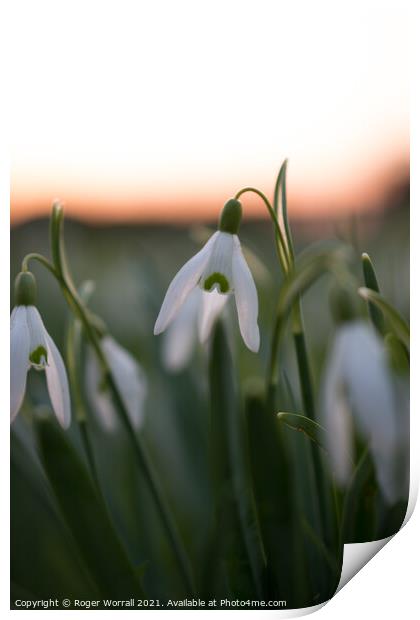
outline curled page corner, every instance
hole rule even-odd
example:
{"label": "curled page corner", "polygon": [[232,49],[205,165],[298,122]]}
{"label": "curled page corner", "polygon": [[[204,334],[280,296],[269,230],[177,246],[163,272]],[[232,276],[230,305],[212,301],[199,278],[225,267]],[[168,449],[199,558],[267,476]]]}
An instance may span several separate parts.
{"label": "curled page corner", "polygon": [[411,479],[410,484],[409,500],[405,517],[402,525],[399,531],[386,538],[380,540],[360,543],[350,543],[344,545],[343,553],[342,570],[339,584],[335,592],[334,596],[375,556],[408,522],[414,510],[418,494],[418,484]]}
{"label": "curled page corner", "polygon": [[350,543],[344,545],[342,568],[340,580],[334,596],[373,558],[393,537],[394,535],[388,536],[390,537],[375,541],[359,543]]}

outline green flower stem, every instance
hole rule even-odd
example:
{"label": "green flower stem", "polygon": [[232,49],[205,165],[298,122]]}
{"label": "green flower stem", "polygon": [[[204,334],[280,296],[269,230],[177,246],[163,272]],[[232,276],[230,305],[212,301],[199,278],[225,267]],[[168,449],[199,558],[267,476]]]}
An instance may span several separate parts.
{"label": "green flower stem", "polygon": [[28,271],[30,261],[35,260],[41,263],[45,267],[56,277],[58,275],[53,265],[47,258],[40,254],[36,253],[30,253],[23,258],[22,265],[22,271],[24,272]]}
{"label": "green flower stem", "polygon": [[96,466],[94,454],[92,444],[90,440],[86,419],[79,419],[78,422],[80,434],[88,462],[89,468],[91,472],[92,478],[94,482],[98,489],[100,489],[100,484]]}
{"label": "green flower stem", "polygon": [[87,418],[84,400],[77,369],[78,363],[80,359],[81,333],[81,327],[80,322],[76,320],[72,317],[69,322],[66,337],[66,356],[67,368],[72,389],[73,400],[75,404],[76,418],[79,422],[86,421]]}
{"label": "green flower stem", "polygon": [[158,479],[144,445],[138,439],[132,426],[123,401],[112,376],[106,359],[101,346],[97,331],[92,327],[85,309],[77,297],[73,297],[71,289],[67,286],[67,282],[61,279],[60,283],[67,293],[66,297],[70,297],[73,306],[85,330],[87,337],[95,352],[102,369],[104,377],[112,396],[113,400],[127,432],[138,461],[151,491],[180,566],[181,571],[190,594],[193,594],[195,590],[188,558],[166,502]]}
{"label": "green flower stem", "polygon": [[258,189],[251,187],[247,187],[242,189],[234,196],[237,201],[241,195],[247,192],[252,192],[259,196],[265,204],[274,224],[276,232],[276,240],[280,241],[280,246],[276,242],[276,246],[278,253],[281,266],[285,275],[289,272],[291,265],[286,242],[282,231],[279,224],[277,216],[270,202],[264,194]]}
{"label": "green flower stem", "polygon": [[[303,324],[303,319],[301,311],[300,298],[294,304],[292,310],[292,329],[300,382],[303,403],[305,415],[315,422],[315,409],[311,375]],[[269,391],[274,390],[277,383],[278,371],[278,354],[282,331],[282,326],[284,322],[284,318],[281,313],[277,313],[271,343],[268,377],[268,387]]]}
{"label": "green flower stem", "polygon": [[307,417],[315,422],[315,408],[313,392],[312,380],[309,361],[306,344],[300,298],[299,297],[292,310],[292,330],[294,342],[300,382],[304,410]]}
{"label": "green flower stem", "polygon": [[155,471],[145,445],[136,435],[133,429],[123,402],[116,386],[109,372],[104,376],[113,397],[114,402],[123,422],[129,436],[138,461],[154,499],[163,523],[178,561],[182,575],[188,591],[192,597],[196,591],[192,574],[189,560],[175,523],[173,519],[158,477]]}
{"label": "green flower stem", "polygon": [[278,356],[283,322],[283,318],[280,313],[276,313],[274,328],[271,340],[270,353],[268,371],[268,378],[267,389],[269,394],[275,392],[279,371]]}
{"label": "green flower stem", "polygon": [[[293,305],[292,312],[292,325],[293,337],[297,361],[302,397],[304,413],[311,421],[316,421],[315,416],[315,408],[310,370],[300,305],[300,300]],[[275,323],[271,344],[268,378],[267,393],[267,398],[270,408],[275,408],[275,397],[277,382],[277,378],[279,373],[278,364],[278,353],[284,322],[284,318],[281,313],[277,313]],[[311,445],[311,450],[313,455],[314,467],[317,481],[320,481],[322,477],[322,466],[318,451]]]}
{"label": "green flower stem", "polygon": [[[291,308],[292,320],[292,330],[304,412],[308,418],[315,422],[316,416],[312,379],[305,335],[300,295],[298,295]],[[281,204],[281,214],[286,237],[285,241],[290,271],[295,270],[295,256],[293,239],[288,220],[286,185],[287,159],[282,165],[276,181],[274,193],[274,212],[277,223]],[[321,529],[324,539],[328,529],[327,516],[327,490],[321,458],[316,446],[312,444],[310,448],[319,500],[319,508],[321,520]],[[274,402],[278,373],[278,350],[282,331],[281,326],[283,319],[282,313],[278,311],[272,338],[269,371],[268,398],[270,403]]]}
{"label": "green flower stem", "polygon": [[97,327],[92,324],[92,318],[87,308],[79,296],[73,283],[65,260],[62,237],[63,210],[59,205],[54,205],[51,220],[51,248],[54,262],[54,266],[48,263],[47,259],[40,260],[39,255],[28,255],[24,261],[26,265],[31,258],[39,260],[48,268],[57,280],[70,307],[83,326],[87,338],[96,354],[104,379],[111,393],[116,408],[126,430],[141,469],[152,494],[176,557],[189,594],[193,595],[196,591],[188,557],[185,550],[158,479],[149,456],[144,445],[137,436],[131,424],[128,414],[121,396],[113,378],[102,347]]}
{"label": "green flower stem", "polygon": [[99,478],[96,466],[93,447],[89,434],[85,404],[77,368],[77,363],[80,359],[81,341],[81,325],[79,320],[71,318],[68,326],[66,338],[66,359],[76,416],[83,445],[92,477],[99,490],[100,488]]}
{"label": "green flower stem", "polygon": [[[78,423],[83,445],[94,482],[99,487],[98,478],[94,458],[94,454],[88,433],[86,422],[86,413],[77,375],[75,353],[72,341],[74,334],[74,329],[70,325],[67,336],[67,367],[69,374],[70,383],[72,387],[72,394],[74,399],[76,412],[76,418]],[[62,286],[62,278],[51,262],[47,258],[40,254],[36,253],[30,253],[23,258],[22,265],[22,272],[28,271],[30,260],[36,260],[50,271],[50,272],[59,282]],[[71,303],[69,294],[65,291],[66,300]]]}

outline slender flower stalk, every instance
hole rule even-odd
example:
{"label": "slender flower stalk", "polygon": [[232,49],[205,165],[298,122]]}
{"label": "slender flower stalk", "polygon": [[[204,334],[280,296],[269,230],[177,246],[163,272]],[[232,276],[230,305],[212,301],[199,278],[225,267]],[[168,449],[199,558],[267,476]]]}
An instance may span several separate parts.
{"label": "slender flower stalk", "polygon": [[11,353],[11,420],[14,420],[20,409],[25,395],[27,375],[30,368],[40,371],[45,371],[48,391],[54,412],[59,422],[63,428],[68,428],[71,421],[70,397],[66,370],[60,353],[45,327],[41,317],[35,305],[36,289],[35,279],[32,273],[25,271],[18,275],[15,284],[15,293],[16,305],[12,311],[10,339]]}
{"label": "slender flower stalk", "polygon": [[[276,246],[280,264],[285,278],[291,276],[295,268],[295,256],[292,237],[288,222],[286,188],[286,178],[287,160],[285,160],[277,177],[274,194],[274,207],[262,192],[251,187],[245,188],[236,194],[236,198],[247,192],[252,192],[260,196],[266,207],[275,226]],[[305,336],[303,318],[299,296],[292,309],[292,329],[302,397],[305,414],[311,419],[315,420],[315,409],[311,374]],[[284,321],[284,316],[277,311],[271,342],[271,347],[267,381],[267,406],[270,411],[274,411],[276,407],[277,369],[278,350]],[[320,457],[315,445],[311,445],[310,450],[318,489],[319,507],[321,514],[322,528],[326,534],[329,528],[326,519],[327,492]],[[279,207],[281,203],[281,218],[279,218]]]}
{"label": "slender flower stalk", "polygon": [[103,324],[98,325],[98,319],[87,308],[78,293],[70,275],[65,256],[63,237],[63,211],[60,203],[54,203],[50,224],[51,249],[53,261],[51,264],[44,256],[36,254],[27,255],[22,262],[23,269],[27,269],[30,260],[37,260],[47,268],[57,280],[70,307],[83,326],[86,337],[96,355],[104,380],[107,384],[117,411],[126,430],[138,462],[153,497],[179,564],[179,568],[189,594],[194,594],[195,587],[189,560],[168,506],[158,479],[145,446],[137,436],[133,428],[128,411],[111,370],[101,342]]}

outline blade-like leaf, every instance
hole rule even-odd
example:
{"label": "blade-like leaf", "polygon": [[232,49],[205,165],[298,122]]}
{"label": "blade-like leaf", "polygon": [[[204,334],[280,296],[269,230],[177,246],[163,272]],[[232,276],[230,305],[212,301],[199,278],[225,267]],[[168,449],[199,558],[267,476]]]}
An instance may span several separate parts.
{"label": "blade-like leaf", "polygon": [[285,280],[281,286],[277,311],[277,316],[281,321],[283,325],[291,309],[299,299],[301,295],[317,281],[322,276],[327,273],[332,273],[340,277],[344,270],[343,264],[347,258],[346,248],[335,246],[332,248],[326,249],[322,249],[317,253],[310,254],[297,261],[294,269]]}
{"label": "blade-like leaf", "polygon": [[345,496],[343,509],[342,524],[342,540],[344,544],[365,542],[375,540],[375,504],[378,493],[378,489],[373,464],[367,448],[361,458],[355,470],[351,481]]}
{"label": "blade-like leaf", "polygon": [[260,595],[262,591],[261,581],[263,568],[262,549],[258,536],[257,527],[250,508],[249,484],[244,484],[245,466],[243,455],[244,443],[241,433],[241,422],[238,403],[236,397],[232,361],[222,324],[217,323],[211,347],[209,368],[210,372],[210,451],[214,508],[213,531],[204,578],[204,585],[208,590],[208,594],[212,596],[226,592],[226,587],[239,598],[249,596],[250,591]]}
{"label": "blade-like leaf", "polygon": [[281,167],[276,181],[274,193],[274,199],[273,204],[275,213],[278,219],[280,201],[281,203],[282,218],[278,221],[282,223],[282,227],[285,233],[286,243],[289,259],[290,257],[292,263],[294,259],[294,250],[292,237],[289,224],[287,208],[286,177],[288,160],[285,159]]}
{"label": "blade-like leaf", "polygon": [[[287,599],[288,605],[292,606],[306,597],[308,604],[313,601],[314,591],[318,591],[318,583],[312,590],[309,583],[303,586],[304,574],[308,578],[308,567],[304,547],[304,541],[296,515],[296,491],[290,466],[287,456],[287,447],[282,435],[282,429],[276,420],[276,416],[270,411],[259,393],[248,394],[246,402],[247,431],[253,487],[259,522],[267,561],[266,580],[267,597],[271,599],[281,596]],[[298,580],[294,579],[294,557],[301,557],[299,568],[302,577]],[[303,591],[297,592],[298,582]]]}
{"label": "blade-like leaf", "polygon": [[377,292],[365,287],[361,287],[358,291],[359,295],[365,300],[373,304],[382,311],[390,327],[406,348],[408,352],[410,348],[410,332],[408,324],[396,309],[394,308]]}
{"label": "blade-like leaf", "polygon": [[[362,253],[362,263],[365,285],[368,288],[380,294],[379,286],[374,267],[369,255],[366,253]],[[381,335],[384,335],[385,329],[383,313],[379,308],[370,302],[368,302],[368,308],[370,317],[373,324]]]}
{"label": "blade-like leaf", "polygon": [[79,456],[62,431],[52,418],[39,418],[34,422],[40,454],[44,469],[64,519],[72,534],[76,545],[93,579],[104,596],[110,598],[143,597],[143,591],[139,581],[113,526],[104,501],[99,495]]}
{"label": "blade-like leaf", "polygon": [[287,426],[297,431],[303,432],[307,436],[322,449],[326,451],[327,450],[326,445],[326,430],[316,422],[305,416],[297,414],[285,412],[281,412],[276,415],[278,420]]}

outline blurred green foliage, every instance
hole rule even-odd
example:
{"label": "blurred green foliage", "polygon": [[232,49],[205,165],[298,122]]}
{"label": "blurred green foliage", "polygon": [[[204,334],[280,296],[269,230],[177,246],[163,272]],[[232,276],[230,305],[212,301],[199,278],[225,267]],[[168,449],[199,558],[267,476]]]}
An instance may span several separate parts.
{"label": "blurred green foliage", "polygon": [[[322,531],[311,462],[312,440],[268,415],[257,392],[244,403],[243,393],[253,393],[250,386],[263,379],[268,363],[270,335],[282,276],[276,258],[273,229],[270,222],[244,219],[240,238],[267,268],[255,274],[259,297],[262,344],[259,356],[244,348],[236,326],[232,360],[224,349],[226,342],[217,331],[209,361],[207,351],[197,350],[189,367],[173,376],[162,365],[161,338],[153,337],[153,325],[167,286],[176,271],[198,248],[190,228],[179,225],[94,226],[66,220],[65,233],[68,258],[76,283],[91,279],[97,284],[90,306],[103,319],[114,337],[138,359],[150,380],[143,434],[202,592],[253,598],[287,599],[289,608],[316,604],[332,595],[339,579],[342,543],[393,533],[400,526],[406,506],[396,506],[378,525],[370,518],[375,514],[370,505],[381,503],[368,455],[359,463],[354,482],[346,498],[332,488],[325,489],[329,510],[351,506],[342,530]],[[49,402],[43,375],[29,372],[27,398],[11,432],[11,515],[12,597],[39,598],[59,597],[96,598],[99,594],[98,586],[66,520],[41,463],[34,427],[34,411]],[[152,498],[122,428],[112,435],[104,431],[90,410],[88,420],[100,485],[113,524],[148,597],[163,600],[185,596],[184,586]],[[357,216],[356,222],[292,222],[296,252],[321,238],[343,238],[354,246],[353,273],[360,286],[364,284],[360,254],[367,251],[374,263],[382,295],[407,319],[409,310],[409,237],[408,208],[404,206],[387,212]],[[310,361],[317,390],[333,326],[327,301],[331,283],[327,275],[304,295],[303,310]],[[68,310],[55,281],[41,266],[33,264],[38,286],[38,303],[45,325],[62,351]],[[25,254],[33,250],[48,255],[48,220],[38,220],[11,229],[11,283]],[[303,411],[291,336],[285,336],[280,353],[283,380],[279,388],[280,411]],[[75,421],[67,436],[83,463],[87,464]],[[266,570],[263,546],[274,557]],[[215,481],[224,494],[215,498]],[[102,543],[105,549],[110,543],[105,534]],[[368,311],[359,298],[360,312]]]}

